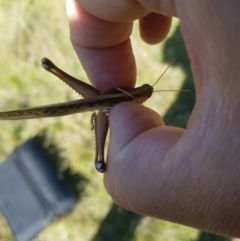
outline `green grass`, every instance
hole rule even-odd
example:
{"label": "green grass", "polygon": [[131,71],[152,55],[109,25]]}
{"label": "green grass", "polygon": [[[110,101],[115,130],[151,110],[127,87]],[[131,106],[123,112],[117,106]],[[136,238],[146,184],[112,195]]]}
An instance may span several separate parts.
{"label": "green grass", "polygon": [[[57,220],[38,235],[36,241],[51,241],[55,240],[62,241],[88,240],[101,241],[115,240],[160,241],[179,241],[200,240],[200,231],[171,223],[146,217],[142,217],[125,211],[114,205],[105,190],[102,181],[102,175],[97,173],[93,166],[93,161],[94,148],[89,123],[90,114],[85,113],[66,117],[21,121],[2,121],[0,136],[0,160],[4,160],[12,151],[15,147],[44,130],[49,141],[56,144],[58,151],[65,161],[64,166],[69,165],[74,172],[82,176],[85,181],[84,190],[80,196],[79,202],[72,213]],[[0,106],[1,110],[40,105],[66,101],[79,98],[56,78],[40,68],[40,59],[44,56],[51,58],[57,65],[78,78],[87,81],[86,75],[80,65],[70,43],[68,26],[65,13],[65,1],[61,0],[57,1],[51,0],[45,1],[23,0],[19,1],[13,0],[0,3],[0,44],[0,71],[1,75],[0,90],[1,101]],[[141,42],[135,25],[132,41],[138,67],[138,83],[154,83],[177,53],[176,49],[166,51],[167,43],[179,40],[174,38],[178,21],[175,21],[171,36],[165,43],[155,46],[149,46]],[[184,126],[191,110],[191,105],[184,113],[181,108],[172,109],[175,102],[180,95],[172,92],[157,92],[146,104],[163,115],[168,115],[167,122],[182,126]],[[188,73],[189,69],[187,59],[178,62],[166,73],[156,87],[156,89],[179,89],[185,80],[191,81]],[[13,240],[4,218],[0,217],[0,241]],[[177,118],[173,119],[169,110],[178,111]],[[111,229],[111,233],[105,231]]]}

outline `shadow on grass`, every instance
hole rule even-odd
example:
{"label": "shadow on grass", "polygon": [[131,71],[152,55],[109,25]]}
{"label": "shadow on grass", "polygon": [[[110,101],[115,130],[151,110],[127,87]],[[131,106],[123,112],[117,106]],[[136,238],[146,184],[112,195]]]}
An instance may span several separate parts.
{"label": "shadow on grass", "polygon": [[208,233],[204,232],[201,232],[197,240],[195,241],[231,241],[231,238],[224,237]]}
{"label": "shadow on grass", "polygon": [[105,218],[102,222],[97,233],[95,235],[92,241],[127,241],[134,240],[135,233],[136,229],[140,222],[142,218],[143,217],[139,215],[129,211],[123,209],[115,204],[112,204],[112,206],[110,210]]}
{"label": "shadow on grass", "polygon": [[[181,68],[185,74],[185,79],[182,86],[182,89],[186,89],[190,92],[180,92],[176,99],[174,103],[169,109],[163,118],[166,124],[169,125],[185,128],[188,120],[194,107],[195,101],[195,90],[190,66],[190,62],[187,54],[184,42],[181,35],[179,27],[177,27],[174,34],[166,41],[163,52],[163,60],[168,63],[174,59],[175,61],[173,65]],[[200,232],[199,237],[194,241],[230,241],[231,239],[212,234],[204,232]]]}
{"label": "shadow on grass", "polygon": [[194,86],[190,67],[190,63],[182,37],[178,26],[175,32],[166,42],[164,46],[163,53],[163,61],[168,63],[175,59],[173,66],[180,67],[183,71],[185,75],[185,79],[182,86],[182,89],[189,90],[189,92],[179,92],[175,102],[169,109],[163,118],[166,124],[168,125],[185,128],[190,115],[193,109],[195,102],[195,90]]}
{"label": "shadow on grass", "polygon": [[67,164],[69,163],[67,159],[60,154],[61,152],[57,146],[53,141],[48,141],[47,136],[43,130],[41,133],[40,133],[35,137],[38,142],[42,148],[46,151],[50,162],[50,165],[57,171],[64,181],[66,185],[70,187],[76,194],[79,200],[83,193],[88,182],[88,179],[79,173],[76,172],[72,170],[72,168]]}

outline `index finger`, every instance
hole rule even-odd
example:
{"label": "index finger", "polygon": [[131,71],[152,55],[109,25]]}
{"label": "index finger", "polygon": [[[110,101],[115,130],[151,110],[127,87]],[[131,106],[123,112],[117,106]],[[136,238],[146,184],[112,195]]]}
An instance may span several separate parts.
{"label": "index finger", "polygon": [[[132,52],[131,42],[129,38],[132,32],[133,20],[140,19],[140,28],[141,36],[147,43],[157,43],[165,38],[170,28],[171,22],[171,18],[155,13],[151,13],[139,4],[132,4],[128,2],[114,1],[109,6],[109,2],[103,0],[97,2],[91,1],[67,0],[67,9],[69,20],[71,39],[74,48],[90,80],[97,89],[101,92],[105,92],[116,87],[129,88],[134,87],[136,78],[136,68],[134,56]],[[80,6],[83,4],[85,8],[86,3],[95,6],[92,8],[94,16],[92,15],[87,6],[87,11]],[[120,2],[122,6],[119,7],[119,13],[117,7]],[[97,15],[98,10],[101,18]]]}
{"label": "index finger", "polygon": [[132,22],[122,23],[115,23],[102,20],[92,15],[86,11],[74,0],[67,0],[67,9],[69,20],[71,40],[74,48],[90,80],[96,88],[103,92],[107,91],[114,88],[119,87],[131,88],[135,85],[136,71],[135,60],[132,51],[131,43],[129,37],[132,31]]}

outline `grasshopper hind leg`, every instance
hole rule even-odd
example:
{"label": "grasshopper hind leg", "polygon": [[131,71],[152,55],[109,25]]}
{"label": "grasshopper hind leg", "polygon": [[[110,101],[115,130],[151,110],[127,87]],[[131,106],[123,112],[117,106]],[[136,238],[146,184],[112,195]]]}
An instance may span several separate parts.
{"label": "grasshopper hind leg", "polygon": [[104,161],[105,160],[98,160],[100,161],[95,161],[95,167],[98,172],[103,173],[104,173],[106,169],[106,165]]}
{"label": "grasshopper hind leg", "polygon": [[92,114],[91,121],[92,130],[94,134],[95,140],[95,159],[94,163],[95,167],[98,172],[102,173],[106,170],[106,166],[104,158],[104,152],[105,142],[108,130],[109,125],[108,116],[100,110],[98,113],[95,112]]}

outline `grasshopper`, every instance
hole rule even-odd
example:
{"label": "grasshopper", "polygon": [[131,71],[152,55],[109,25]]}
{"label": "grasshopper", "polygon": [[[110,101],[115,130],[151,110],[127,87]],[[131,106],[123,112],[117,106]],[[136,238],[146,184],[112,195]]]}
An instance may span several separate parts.
{"label": "grasshopper", "polygon": [[[157,82],[152,86],[145,84],[139,87],[130,89],[124,89],[116,88],[105,94],[100,94],[98,90],[92,86],[71,76],[60,69],[51,61],[44,57],[41,61],[41,66],[46,70],[53,74],[65,82],[69,86],[83,97],[83,99],[67,102],[54,104],[35,107],[23,109],[0,112],[0,120],[14,120],[38,118],[63,116],[67,115],[89,111],[93,111],[91,119],[92,130],[95,134],[95,160],[94,162],[96,170],[102,173],[105,171],[106,167],[104,156],[104,147],[109,125],[108,120],[108,113],[113,106],[124,101],[132,101],[141,104],[145,102],[149,98],[150,98],[153,92],[153,87]],[[158,81],[169,67],[163,72]]]}

